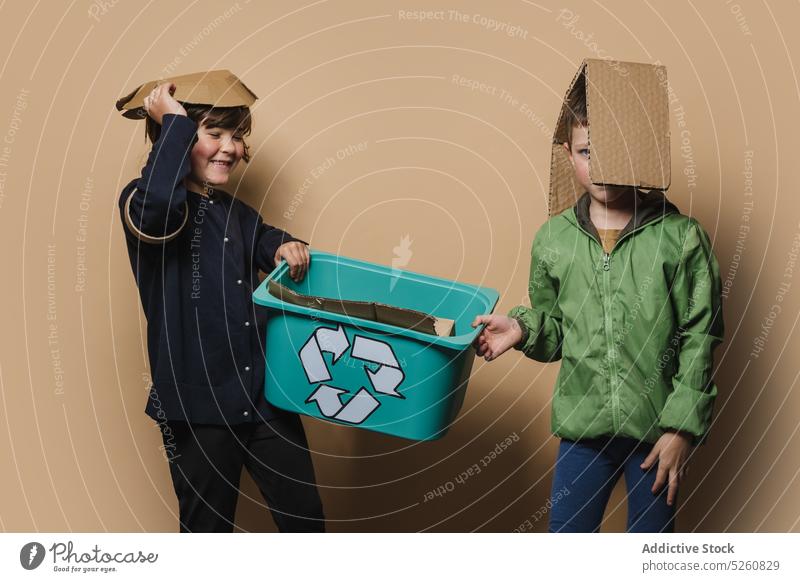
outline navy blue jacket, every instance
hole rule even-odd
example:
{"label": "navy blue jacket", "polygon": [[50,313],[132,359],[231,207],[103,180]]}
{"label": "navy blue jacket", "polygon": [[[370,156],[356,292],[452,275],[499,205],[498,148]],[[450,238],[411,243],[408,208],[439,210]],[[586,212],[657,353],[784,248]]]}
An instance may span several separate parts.
{"label": "navy blue jacket", "polygon": [[285,232],[265,224],[256,209],[216,189],[208,197],[185,189],[184,179],[190,172],[190,153],[196,138],[197,124],[186,116],[165,115],[159,139],[154,145],[140,177],[127,185],[120,195],[119,204],[131,265],[147,321],[148,352],[153,382],[145,412],[157,421],[178,420],[207,424],[234,424],[272,418],[278,413],[263,398],[264,370],[263,309],[254,305],[251,295],[258,282],[258,270],[269,272],[275,267],[273,257],[279,245],[295,239]]}

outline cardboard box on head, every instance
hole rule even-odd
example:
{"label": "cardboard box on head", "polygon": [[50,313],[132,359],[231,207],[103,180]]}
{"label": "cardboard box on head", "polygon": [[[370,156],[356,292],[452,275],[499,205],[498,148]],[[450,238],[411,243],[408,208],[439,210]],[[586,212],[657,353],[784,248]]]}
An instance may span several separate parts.
{"label": "cardboard box on head", "polygon": [[670,138],[668,93],[666,67],[656,65],[595,59],[584,59],[566,94],[553,137],[549,201],[549,215],[553,216],[574,205],[583,192],[576,180],[564,145],[571,130],[570,123],[569,100],[574,91],[585,91],[590,145],[590,179],[595,185],[631,186],[648,190],[666,190],[670,183]]}
{"label": "cardboard box on head", "polygon": [[178,102],[199,105],[210,105],[216,107],[225,107],[252,106],[257,97],[237,76],[227,70],[216,70],[212,71],[201,72],[149,82],[139,86],[132,92],[116,101],[116,107],[124,117],[132,119],[144,119],[147,115],[143,107],[145,98],[153,89],[157,85],[170,82],[175,84],[176,88],[173,96]]}

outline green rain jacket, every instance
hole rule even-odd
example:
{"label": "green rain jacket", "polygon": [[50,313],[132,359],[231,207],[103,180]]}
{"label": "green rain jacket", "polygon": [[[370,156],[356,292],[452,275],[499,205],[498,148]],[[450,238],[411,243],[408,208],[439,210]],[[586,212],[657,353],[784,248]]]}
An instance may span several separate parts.
{"label": "green rain jacket", "polygon": [[571,440],[604,436],[625,436],[653,443],[669,428],[694,434],[694,444],[703,443],[710,426],[717,389],[712,379],[713,350],[724,339],[719,268],[707,234],[695,219],[683,215],[662,193],[637,191],[635,216],[621,232],[614,249],[607,255],[589,215],[590,197],[585,192],[575,206],[548,220],[538,232],[533,243],[529,288],[532,307],[516,306],[508,315],[517,319],[523,330],[523,339],[515,347],[541,363],[562,360],[552,402],[552,432],[557,436]]}

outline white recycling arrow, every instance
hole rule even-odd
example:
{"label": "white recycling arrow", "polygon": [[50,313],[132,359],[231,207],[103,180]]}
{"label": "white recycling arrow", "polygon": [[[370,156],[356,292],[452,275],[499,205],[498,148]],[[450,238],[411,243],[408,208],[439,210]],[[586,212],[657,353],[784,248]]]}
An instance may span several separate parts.
{"label": "white recycling arrow", "polygon": [[322,414],[328,417],[332,417],[336,415],[342,407],[342,403],[340,399],[340,395],[348,391],[323,384],[312,393],[306,401],[306,403],[316,402]]}
{"label": "white recycling arrow", "polygon": [[332,362],[334,365],[344,353],[350,345],[344,330],[341,325],[338,325],[336,330],[322,327],[317,329],[315,335],[321,351],[333,354],[333,358]]}
{"label": "white recycling arrow", "polygon": [[341,324],[335,330],[328,328],[321,327],[316,330],[301,349],[299,354],[304,369],[310,383],[324,382],[332,379],[321,352],[327,352],[333,354],[333,364],[337,361],[350,345]]}
{"label": "white recycling arrow", "polygon": [[398,368],[389,367],[384,365],[380,367],[377,371],[373,371],[367,368],[366,371],[372,385],[377,392],[397,397],[404,398],[404,396],[398,393],[396,389],[402,382],[404,378],[404,373]]}
{"label": "white recycling arrow", "polygon": [[317,342],[316,338],[313,334],[304,346],[300,350],[300,358],[309,382],[313,383],[332,380]]}
{"label": "white recycling arrow", "polygon": [[400,398],[405,398],[395,390],[401,384],[405,376],[391,348],[387,343],[359,336],[355,336],[351,354],[356,358],[366,361],[381,364],[381,367],[374,371],[366,369],[370,381],[374,389],[378,392]]}
{"label": "white recycling arrow", "polygon": [[338,420],[356,424],[363,422],[380,404],[363,386],[334,417]]}
{"label": "white recycling arrow", "polygon": [[354,343],[351,354],[355,357],[364,360],[383,364],[399,368],[399,364],[396,359],[390,347],[387,343],[359,336],[355,336]]}
{"label": "white recycling arrow", "polygon": [[342,405],[340,396],[348,391],[324,384],[323,384],[316,389],[306,401],[306,403],[315,402],[324,416],[346,422],[358,424],[364,421],[380,404],[366,389],[362,388],[348,401],[346,405]]}

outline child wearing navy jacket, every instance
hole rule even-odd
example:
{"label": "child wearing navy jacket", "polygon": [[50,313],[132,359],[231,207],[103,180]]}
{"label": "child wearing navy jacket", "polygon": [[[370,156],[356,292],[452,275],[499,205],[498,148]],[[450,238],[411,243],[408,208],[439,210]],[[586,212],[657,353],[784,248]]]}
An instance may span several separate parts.
{"label": "child wearing navy jacket", "polygon": [[[142,100],[147,117],[147,132],[153,146],[142,174],[122,190],[119,203],[131,265],[147,320],[147,344],[153,382],[145,412],[160,425],[180,512],[180,531],[232,532],[242,467],[246,467],[266,500],[280,531],[324,531],[324,517],[305,435],[298,416],[269,406],[264,397],[264,351],[261,316],[251,299],[260,271],[270,272],[281,260],[287,260],[292,278],[302,280],[311,259],[306,244],[283,231],[265,224],[257,211],[221,190],[240,160],[250,160],[244,139],[251,127],[249,106],[223,107],[176,101],[174,82],[157,85]],[[234,83],[241,82],[228,72]]]}

